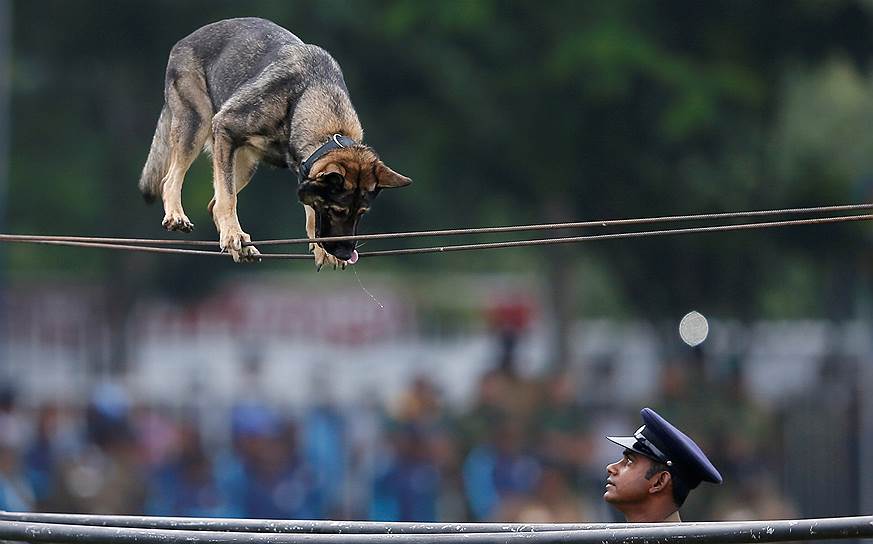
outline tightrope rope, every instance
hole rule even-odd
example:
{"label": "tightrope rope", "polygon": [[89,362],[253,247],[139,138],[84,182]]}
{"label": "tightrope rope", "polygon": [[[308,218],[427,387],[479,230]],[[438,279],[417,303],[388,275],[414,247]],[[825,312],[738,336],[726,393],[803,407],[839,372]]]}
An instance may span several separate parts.
{"label": "tightrope rope", "polygon": [[804,225],[823,224],[873,220],[873,214],[835,217],[800,220],[795,220],[688,228],[656,230],[556,238],[446,246],[423,248],[416,248],[376,251],[360,254],[361,257],[366,256],[371,257],[410,254],[439,253],[453,251],[461,251],[562,244],[601,240],[653,237],[684,234],[748,230]]}
{"label": "tightrope rope", "polygon": [[[225,257],[230,257],[229,253],[224,252],[161,247],[151,247],[147,245],[133,245],[110,242],[98,242],[84,241],[92,238],[80,237],[69,237],[49,236],[43,237],[31,235],[14,235],[0,234],[0,242],[17,242],[44,245],[97,248],[153,253],[214,256]],[[312,255],[304,254],[283,254],[282,259],[313,259]],[[218,242],[188,241],[186,242],[194,242],[198,245],[218,246]],[[170,245],[178,241],[166,240],[154,240],[167,245]],[[104,240],[131,241],[126,239],[98,238]],[[144,244],[151,242],[144,240],[135,240]]]}
{"label": "tightrope rope", "polygon": [[[728,219],[829,212],[867,210],[873,209],[873,204],[848,205],[670,216],[514,226],[404,232],[348,236],[254,241],[251,245],[270,245],[336,241],[389,239],[554,230],[591,227],[601,227],[718,219]],[[359,257],[371,257],[463,251],[576,243],[591,241],[746,230],[873,220],[873,214],[862,214],[815,218],[668,229],[638,231],[539,239],[374,251],[360,253]],[[196,246],[217,247],[216,241],[63,236],[53,236],[0,234],[0,243],[21,243],[111,249],[156,253],[219,256],[230,256],[226,252],[153,246]],[[310,254],[263,253],[261,259],[312,259]]]}
{"label": "tightrope rope", "polygon": [[[873,214],[782,221],[751,223],[690,228],[669,229],[649,231],[643,231],[541,239],[443,246],[376,251],[359,253],[359,257],[376,257],[417,254],[508,248],[549,245],[620,239],[652,237],[685,234],[732,231],[750,230],[780,227],[862,221],[873,221]],[[273,254],[261,254],[264,259],[285,259],[300,258],[295,254]]]}
{"label": "tightrope rope", "polygon": [[297,244],[310,242],[389,239],[500,233],[541,231],[582,228],[619,226],[718,219],[734,219],[780,215],[790,215],[873,210],[873,203],[860,204],[780,209],[731,212],[651,217],[643,218],[615,219],[526,225],[438,230],[416,231],[348,236],[323,237],[311,239],[303,238],[268,240],[253,242],[259,245]]}

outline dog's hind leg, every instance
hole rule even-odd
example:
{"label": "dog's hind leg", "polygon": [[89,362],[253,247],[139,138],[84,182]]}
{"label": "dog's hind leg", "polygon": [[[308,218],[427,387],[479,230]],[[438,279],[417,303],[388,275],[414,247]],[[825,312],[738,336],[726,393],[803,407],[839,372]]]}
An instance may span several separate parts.
{"label": "dog's hind leg", "polygon": [[170,130],[171,154],[169,169],[163,181],[162,195],[165,212],[163,225],[166,229],[190,232],[195,227],[185,214],[182,205],[182,188],[187,171],[200,152],[209,137],[211,130],[212,108],[203,77],[197,71],[175,71],[168,79],[166,92],[167,104],[172,114],[172,120]]}

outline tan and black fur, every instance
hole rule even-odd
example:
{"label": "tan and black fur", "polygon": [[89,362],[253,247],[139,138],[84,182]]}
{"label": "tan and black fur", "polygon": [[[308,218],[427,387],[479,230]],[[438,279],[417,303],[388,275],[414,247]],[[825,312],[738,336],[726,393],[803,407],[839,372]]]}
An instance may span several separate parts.
{"label": "tan and black fur", "polygon": [[[161,196],[165,212],[163,224],[166,229],[190,232],[194,227],[182,208],[181,194],[185,173],[203,148],[212,151],[214,195],[208,207],[219,233],[220,247],[231,253],[236,261],[258,260],[259,253],[241,227],[237,215],[237,194],[248,184],[260,162],[295,171],[332,136],[339,133],[353,140],[356,145],[330,150],[312,164],[308,177],[298,184],[298,195],[306,210],[306,230],[309,238],[355,234],[358,220],[382,188],[407,186],[412,181],[388,168],[363,141],[363,131],[348,94],[339,65],[324,49],[305,43],[285,29],[265,19],[245,18],[220,21],[203,27],[178,42],[171,50],[166,72],[164,105],[138,187],[148,202]],[[310,244],[318,268],[325,264],[344,265],[354,251],[354,242]]]}

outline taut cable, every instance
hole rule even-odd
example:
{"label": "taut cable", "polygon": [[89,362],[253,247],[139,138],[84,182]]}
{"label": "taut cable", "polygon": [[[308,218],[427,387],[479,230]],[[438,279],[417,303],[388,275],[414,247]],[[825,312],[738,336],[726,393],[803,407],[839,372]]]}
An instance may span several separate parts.
{"label": "taut cable", "polygon": [[[457,245],[375,251],[359,253],[359,257],[377,257],[403,255],[508,248],[576,243],[603,240],[654,237],[673,235],[747,230],[806,225],[827,224],[846,222],[868,221],[873,220],[873,214],[858,215],[809,219],[751,223],[690,228],[656,230],[581,236],[514,241]],[[262,254],[262,258],[271,259],[297,258],[292,254]]]}
{"label": "taut cable", "polygon": [[[648,224],[660,222],[692,221],[708,219],[727,219],[757,217],[781,214],[792,214],[873,209],[873,204],[854,205],[689,215],[547,224],[391,233],[350,236],[256,241],[251,245],[269,245],[333,241],[386,239],[495,233]],[[653,237],[672,235],[734,231],[873,220],[873,214],[839,216],[669,229],[639,231],[538,239],[374,251],[360,253],[360,257],[371,257],[463,251],[563,244],[602,240]],[[225,252],[153,246],[200,246],[217,247],[215,241],[134,239],[98,237],[52,236],[0,234],[0,242],[111,249],[154,253],[221,256],[230,256]],[[310,254],[261,253],[261,259],[312,259]]]}
{"label": "taut cable", "polygon": [[258,245],[274,245],[332,241],[369,240],[485,234],[540,231],[597,227],[603,227],[720,219],[735,219],[781,215],[792,215],[873,210],[873,203],[861,204],[779,209],[685,215],[586,221],[508,226],[403,232],[397,233],[367,234],[363,235],[324,237],[311,239],[303,238],[268,240],[253,242]]}

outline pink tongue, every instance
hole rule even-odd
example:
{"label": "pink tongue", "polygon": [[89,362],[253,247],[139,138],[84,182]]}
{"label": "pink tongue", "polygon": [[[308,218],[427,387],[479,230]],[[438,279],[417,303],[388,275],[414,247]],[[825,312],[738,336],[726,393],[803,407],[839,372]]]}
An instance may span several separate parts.
{"label": "pink tongue", "polygon": [[350,264],[355,264],[358,260],[359,256],[357,251],[355,250],[354,249],[350,258],[347,262]]}

